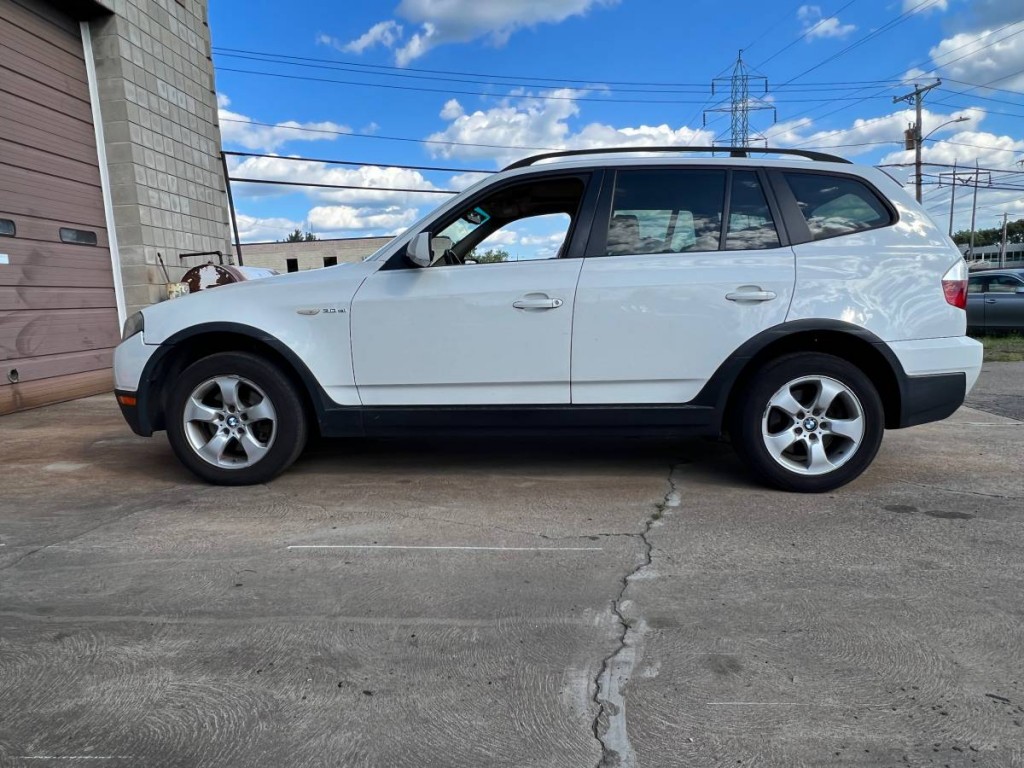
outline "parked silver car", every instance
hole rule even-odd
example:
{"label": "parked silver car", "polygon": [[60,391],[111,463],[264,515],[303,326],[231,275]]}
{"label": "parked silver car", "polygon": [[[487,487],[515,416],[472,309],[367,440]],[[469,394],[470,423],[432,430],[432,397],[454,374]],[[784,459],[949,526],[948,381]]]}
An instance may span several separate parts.
{"label": "parked silver car", "polygon": [[967,319],[968,333],[977,334],[987,333],[1024,332],[1024,269],[1005,269],[1001,270],[988,270],[971,274],[968,281]]}

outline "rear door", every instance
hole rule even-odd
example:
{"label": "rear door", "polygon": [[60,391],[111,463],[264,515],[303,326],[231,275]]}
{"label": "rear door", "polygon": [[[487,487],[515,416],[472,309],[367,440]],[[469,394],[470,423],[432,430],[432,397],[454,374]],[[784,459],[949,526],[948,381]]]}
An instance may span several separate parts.
{"label": "rear door", "polygon": [[1018,290],[1024,289],[1024,281],[1012,275],[995,275],[990,277],[989,283],[985,295],[985,323],[987,328],[1003,330],[1024,330],[1024,293],[1018,293]]}
{"label": "rear door", "polygon": [[968,281],[967,312],[967,323],[968,329],[985,329],[986,291],[990,278],[986,276],[971,276]]}
{"label": "rear door", "polygon": [[757,169],[689,166],[673,168],[624,168],[607,180],[577,290],[572,345],[572,403],[577,404],[677,404],[691,401],[723,361],[748,338],[785,320],[795,280],[794,253],[781,239],[775,223],[779,217],[766,195],[763,175]]}

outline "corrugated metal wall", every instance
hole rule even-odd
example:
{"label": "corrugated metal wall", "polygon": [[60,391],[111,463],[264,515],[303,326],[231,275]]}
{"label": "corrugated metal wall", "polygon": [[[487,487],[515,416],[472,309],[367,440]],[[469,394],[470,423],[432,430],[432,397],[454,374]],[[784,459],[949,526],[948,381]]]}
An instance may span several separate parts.
{"label": "corrugated metal wall", "polygon": [[[83,49],[78,22],[39,0],[0,0],[0,414],[111,389],[111,352],[118,340],[118,321]],[[61,228],[95,234],[96,246],[62,242]]]}

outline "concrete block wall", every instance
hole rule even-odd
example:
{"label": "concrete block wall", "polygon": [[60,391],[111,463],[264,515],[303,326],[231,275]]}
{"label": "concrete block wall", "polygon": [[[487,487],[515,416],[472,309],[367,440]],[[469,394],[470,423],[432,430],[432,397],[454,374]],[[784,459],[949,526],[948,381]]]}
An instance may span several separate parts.
{"label": "concrete block wall", "polygon": [[283,273],[287,271],[287,259],[292,258],[296,259],[299,271],[322,268],[325,256],[337,258],[337,263],[358,262],[392,240],[390,236],[353,238],[292,242],[244,243],[241,248],[244,266],[263,267],[273,269]]}
{"label": "concrete block wall", "polygon": [[114,14],[90,22],[115,222],[128,313],[164,299],[166,279],[156,257],[161,254],[173,281],[178,279],[186,268],[179,265],[179,253],[211,251],[231,254],[229,215],[220,158],[221,149],[206,0],[104,0]]}

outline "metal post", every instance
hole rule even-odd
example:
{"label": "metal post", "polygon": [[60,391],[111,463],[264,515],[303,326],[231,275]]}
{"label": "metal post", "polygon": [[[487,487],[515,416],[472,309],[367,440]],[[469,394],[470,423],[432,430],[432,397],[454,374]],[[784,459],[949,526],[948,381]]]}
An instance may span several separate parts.
{"label": "metal post", "polygon": [[977,191],[980,172],[978,161],[976,158],[976,170],[974,176],[974,187],[971,224],[970,247],[970,251],[971,259],[974,260],[975,230],[977,203]]}
{"label": "metal post", "polygon": [[951,198],[949,220],[949,231],[948,233],[951,239],[953,235],[953,222],[954,212],[955,192],[957,183],[956,172],[957,163],[954,161],[952,177]]}
{"label": "metal post", "polygon": [[227,165],[226,155],[222,152],[221,157],[224,181],[231,219],[234,237],[236,255],[238,262],[238,266],[244,266],[236,215],[231,189],[228,166]]}
{"label": "metal post", "polygon": [[1002,269],[1005,263],[1006,239],[1007,227],[1008,213],[1004,212],[999,257],[999,265]]}

